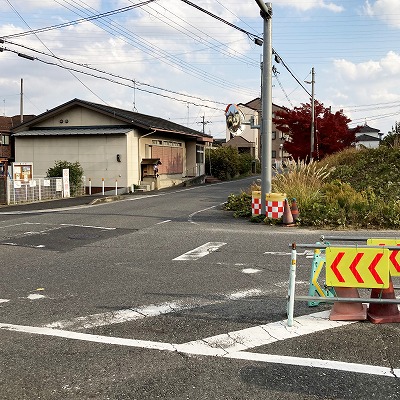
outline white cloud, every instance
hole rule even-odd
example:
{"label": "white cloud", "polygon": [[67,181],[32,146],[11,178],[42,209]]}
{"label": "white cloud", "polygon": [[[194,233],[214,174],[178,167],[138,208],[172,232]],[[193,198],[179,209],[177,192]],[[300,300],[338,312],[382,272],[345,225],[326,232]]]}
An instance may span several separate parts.
{"label": "white cloud", "polygon": [[312,0],[304,1],[282,0],[275,0],[272,5],[279,5],[291,7],[298,9],[302,11],[308,11],[314,9],[326,9],[335,13],[342,12],[345,8],[335,3],[323,0]]}
{"label": "white cloud", "polygon": [[370,126],[379,128],[383,133],[387,133],[391,128],[395,120],[399,120],[400,110],[400,89],[398,86],[398,75],[400,72],[400,54],[390,51],[384,57],[379,60],[356,63],[343,59],[339,60],[335,60],[333,65],[334,69],[331,73],[335,84],[325,88],[324,95],[330,99],[335,109],[344,108],[345,114],[351,118],[355,124],[361,124],[366,121]]}
{"label": "white cloud", "polygon": [[400,28],[400,0],[379,0],[373,1],[365,0],[364,10],[366,14],[372,17],[376,17],[384,21],[391,26],[398,28]]}

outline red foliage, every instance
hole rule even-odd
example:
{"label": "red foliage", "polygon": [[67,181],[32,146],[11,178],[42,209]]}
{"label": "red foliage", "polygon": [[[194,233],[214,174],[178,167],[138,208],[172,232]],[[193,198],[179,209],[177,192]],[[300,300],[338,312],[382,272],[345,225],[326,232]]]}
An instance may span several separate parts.
{"label": "red foliage", "polygon": [[[315,101],[314,105],[315,113],[315,131],[313,159],[321,159],[327,155],[340,151],[354,144],[355,140],[355,130],[348,129],[348,124],[351,120],[344,115],[342,111],[338,111],[334,115],[329,108],[325,108],[322,103]],[[310,155],[311,139],[311,104],[301,104],[301,107],[296,107],[292,110],[280,110],[275,112],[275,117],[273,121],[278,129],[290,137],[284,144],[284,150],[288,152],[296,160],[304,160],[309,159]]]}

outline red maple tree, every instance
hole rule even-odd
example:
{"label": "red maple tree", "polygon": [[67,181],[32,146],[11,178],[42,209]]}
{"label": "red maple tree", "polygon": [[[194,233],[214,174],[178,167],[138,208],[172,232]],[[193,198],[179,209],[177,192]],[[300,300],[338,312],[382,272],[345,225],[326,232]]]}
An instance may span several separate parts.
{"label": "red maple tree", "polygon": [[[314,101],[315,120],[314,133],[314,149],[312,155],[314,159],[321,159],[327,155],[340,151],[354,144],[356,130],[349,130],[348,123],[352,121],[344,115],[343,110],[332,113],[330,108],[326,108],[321,102]],[[278,129],[287,135],[288,139],[284,142],[284,150],[290,154],[296,160],[306,160],[310,158],[311,142],[311,104],[307,103],[293,109],[282,110],[276,111],[273,121]]]}

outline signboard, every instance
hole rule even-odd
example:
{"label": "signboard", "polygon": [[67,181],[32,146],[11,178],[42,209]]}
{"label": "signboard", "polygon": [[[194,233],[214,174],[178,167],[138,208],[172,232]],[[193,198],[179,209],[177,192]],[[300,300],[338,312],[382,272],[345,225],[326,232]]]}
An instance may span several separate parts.
{"label": "signboard", "polygon": [[329,247],[326,250],[326,282],[327,286],[340,287],[365,288],[389,288],[389,251],[386,249],[379,249],[364,247],[349,248]]}
{"label": "signboard", "polygon": [[243,123],[245,119],[243,112],[234,104],[229,104],[226,108],[225,112],[226,120],[226,124],[228,129],[232,136],[237,136],[243,133],[242,121]]}
{"label": "signboard", "polygon": [[70,197],[70,193],[69,174],[69,169],[67,168],[68,169],[63,169],[63,197],[68,198]]}
{"label": "signboard", "polygon": [[57,192],[61,192],[63,189],[63,183],[62,179],[58,178],[56,178],[56,190]]}
{"label": "signboard", "polygon": [[28,182],[32,180],[33,176],[33,163],[31,162],[14,162],[16,163],[12,163],[13,177],[14,181],[21,181]]}
{"label": "signboard", "polygon": [[[389,271],[391,276],[400,276],[400,256],[399,254],[400,250],[399,246],[399,250],[389,250]],[[367,240],[367,245],[371,245],[400,246],[400,240],[400,239],[377,238],[372,238]]]}

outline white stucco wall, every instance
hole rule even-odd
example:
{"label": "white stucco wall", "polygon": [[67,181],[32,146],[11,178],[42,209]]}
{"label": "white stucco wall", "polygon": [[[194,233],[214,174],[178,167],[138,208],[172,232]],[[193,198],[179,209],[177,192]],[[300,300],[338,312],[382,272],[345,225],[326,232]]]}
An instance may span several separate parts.
{"label": "white stucco wall", "polygon": [[[83,168],[86,179],[90,178],[92,182],[92,186],[102,186],[102,178],[104,178],[105,186],[115,187],[116,179],[119,187],[128,187],[133,183],[137,184],[137,173],[138,167],[133,162],[133,157],[128,158],[127,147],[127,139],[126,135],[92,135],[88,136],[69,136],[15,137],[15,156],[16,162],[33,161],[34,165],[34,172],[35,176],[45,176],[48,169],[55,165],[55,161],[68,161],[72,163],[78,161]],[[117,154],[121,154],[121,162],[117,162]],[[130,168],[129,180],[128,177],[128,168]],[[132,181],[136,178],[136,182]]]}
{"label": "white stucco wall", "polygon": [[95,111],[78,106],[76,106],[49,117],[46,119],[34,125],[38,128],[47,127],[60,127],[64,128],[73,127],[91,126],[112,125],[121,125],[120,121],[114,118],[102,114],[97,111]]}

